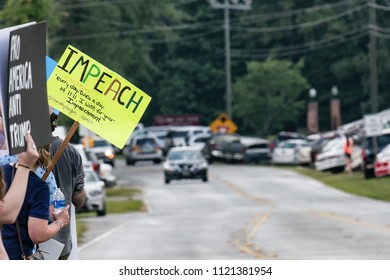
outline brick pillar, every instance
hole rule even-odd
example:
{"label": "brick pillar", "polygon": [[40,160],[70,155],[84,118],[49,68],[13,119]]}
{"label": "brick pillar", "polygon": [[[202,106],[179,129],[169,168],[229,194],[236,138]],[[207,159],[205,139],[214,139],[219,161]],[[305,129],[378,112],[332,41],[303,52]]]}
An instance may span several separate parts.
{"label": "brick pillar", "polygon": [[319,132],[318,109],[318,102],[314,101],[310,101],[307,108],[307,129],[309,133],[315,133]]}
{"label": "brick pillar", "polygon": [[341,118],[340,103],[339,99],[331,99],[330,105],[331,111],[330,115],[331,127],[332,130],[337,130],[338,127],[342,124],[341,122]]}

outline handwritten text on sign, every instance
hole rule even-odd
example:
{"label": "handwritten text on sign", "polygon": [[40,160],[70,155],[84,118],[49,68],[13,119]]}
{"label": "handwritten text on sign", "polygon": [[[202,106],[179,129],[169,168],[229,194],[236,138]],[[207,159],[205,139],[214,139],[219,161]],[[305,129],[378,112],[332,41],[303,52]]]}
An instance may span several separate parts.
{"label": "handwritten text on sign", "polygon": [[68,46],[49,79],[48,84],[48,96],[49,104],[71,118],[77,121],[118,147],[122,148],[140,120],[150,102],[151,97],[116,73],[107,68],[72,46]]}

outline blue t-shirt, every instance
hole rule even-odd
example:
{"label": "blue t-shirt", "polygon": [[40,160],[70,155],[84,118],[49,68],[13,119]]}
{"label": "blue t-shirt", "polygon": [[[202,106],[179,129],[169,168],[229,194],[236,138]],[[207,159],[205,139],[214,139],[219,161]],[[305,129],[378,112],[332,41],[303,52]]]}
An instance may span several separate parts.
{"label": "blue t-shirt", "polygon": [[[50,189],[50,203],[53,204],[53,195],[57,188],[57,185],[53,172],[50,172],[48,178],[47,176],[46,182],[48,185]],[[3,154],[5,155],[0,155],[0,165],[4,165],[8,164],[15,163],[19,160],[18,159],[17,155],[13,155],[11,156],[7,154]],[[39,166],[35,172],[40,178],[43,176],[46,171],[46,170]]]}
{"label": "blue t-shirt", "polygon": [[[49,188],[46,182],[43,180],[33,172],[29,172],[29,176],[25,199],[19,214],[18,219],[21,237],[23,241],[23,245],[26,257],[27,256],[31,255],[34,247],[34,243],[30,238],[28,232],[28,218],[31,217],[49,220]],[[3,243],[10,260],[22,260],[21,251],[15,224],[4,224],[2,230]],[[13,167],[9,165],[3,166],[4,178],[8,189],[11,183]]]}

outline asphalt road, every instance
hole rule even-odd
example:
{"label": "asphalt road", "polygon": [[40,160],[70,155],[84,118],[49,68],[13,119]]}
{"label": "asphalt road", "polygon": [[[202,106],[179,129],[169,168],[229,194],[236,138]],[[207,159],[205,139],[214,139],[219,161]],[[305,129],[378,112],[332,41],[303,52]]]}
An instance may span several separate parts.
{"label": "asphalt road", "polygon": [[88,228],[83,242],[78,249],[78,258],[92,260],[104,259],[109,260],[228,260],[232,259],[243,260],[260,259],[279,260],[351,260],[390,259],[390,204],[347,194],[324,185],[316,181],[289,171],[270,167],[212,164],[209,171],[209,182],[204,183],[200,180],[174,181],[168,185],[164,184],[161,166],[147,162],[128,167],[122,161],[118,161],[115,170],[120,185],[132,185],[142,190],[142,198],[149,208],[146,212],[125,214],[109,214],[104,217],[94,217],[86,218]]}

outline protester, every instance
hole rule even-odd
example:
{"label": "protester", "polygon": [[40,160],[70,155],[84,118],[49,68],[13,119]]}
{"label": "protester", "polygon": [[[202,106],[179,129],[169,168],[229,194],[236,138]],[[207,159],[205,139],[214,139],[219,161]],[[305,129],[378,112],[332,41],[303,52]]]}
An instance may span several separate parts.
{"label": "protester", "polygon": [[346,170],[349,174],[352,174],[352,162],[353,144],[353,140],[351,136],[347,135],[346,134],[344,145],[345,162]]}
{"label": "protester", "polygon": [[[66,204],[74,203],[75,208],[81,208],[84,204],[86,200],[86,194],[84,188],[84,179],[85,177],[82,160],[80,154],[74,146],[67,144],[63,152],[54,166],[53,171],[57,184],[57,185],[65,195]],[[54,237],[54,238],[65,245],[60,256],[59,260],[67,260],[72,250],[72,241],[70,227],[67,227]],[[63,140],[58,137],[53,137],[53,141],[50,149],[51,157],[54,157],[63,142]],[[54,112],[50,115],[51,119],[52,132],[55,130],[58,117]]]}
{"label": "protester", "polygon": [[[49,225],[50,211],[49,213],[50,199],[49,187],[46,182],[41,179],[35,172],[29,172],[26,194],[16,222],[12,224],[3,225],[2,232],[4,246],[10,259],[15,260],[23,260],[23,255],[28,256],[33,255],[34,245],[48,240],[55,236],[64,227],[69,224],[69,212],[68,214],[69,205],[62,211],[58,214],[53,214],[54,221]],[[13,176],[13,172],[22,169],[34,171],[40,166],[47,167],[50,161],[50,153],[43,148],[38,148],[39,156],[35,163],[28,165],[19,161],[13,165],[5,165],[2,167],[4,174],[4,179],[9,187]],[[15,223],[17,223],[20,229],[20,234],[23,244],[23,253],[21,248]],[[35,144],[32,148],[36,149]]]}
{"label": "protester", "polygon": [[[14,223],[22,206],[25,196],[27,187],[27,183],[29,175],[29,168],[24,168],[21,166],[32,166],[37,160],[39,156],[33,140],[30,134],[27,134],[26,139],[26,151],[18,155],[19,163],[21,167],[16,170],[13,181],[6,194],[5,193],[6,187],[3,178],[3,173],[1,167],[0,170],[0,230],[2,230],[2,225],[5,224]],[[8,256],[3,245],[2,239],[0,233],[0,259],[8,259]]]}

